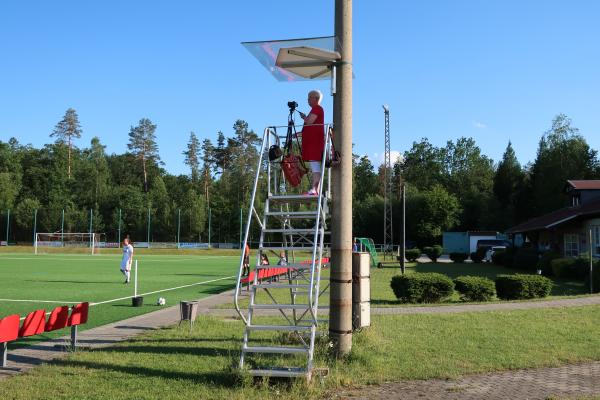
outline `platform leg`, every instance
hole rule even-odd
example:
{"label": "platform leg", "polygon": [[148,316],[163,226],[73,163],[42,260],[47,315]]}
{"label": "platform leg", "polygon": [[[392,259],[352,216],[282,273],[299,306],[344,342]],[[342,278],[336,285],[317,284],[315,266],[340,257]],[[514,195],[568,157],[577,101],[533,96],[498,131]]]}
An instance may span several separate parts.
{"label": "platform leg", "polygon": [[74,351],[76,350],[77,344],[77,325],[75,325],[71,327],[71,350]]}
{"label": "platform leg", "polygon": [[0,344],[0,355],[1,367],[4,368],[7,366],[7,355],[8,351],[7,346],[7,342],[3,342],[5,343]]}

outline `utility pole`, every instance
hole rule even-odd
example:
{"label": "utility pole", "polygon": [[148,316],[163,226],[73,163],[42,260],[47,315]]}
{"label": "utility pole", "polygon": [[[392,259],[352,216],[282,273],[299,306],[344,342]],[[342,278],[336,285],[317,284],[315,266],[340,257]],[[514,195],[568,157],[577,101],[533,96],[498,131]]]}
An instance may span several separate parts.
{"label": "utility pole", "polygon": [[384,164],[384,250],[384,258],[385,260],[388,254],[393,255],[393,238],[392,215],[392,174],[390,142],[389,119],[389,107],[383,104],[385,123],[385,141]]}
{"label": "utility pole", "polygon": [[400,253],[399,255],[400,259],[401,271],[403,275],[405,272],[405,264],[406,238],[405,234],[406,212],[405,202],[406,198],[406,186],[403,180],[400,188],[401,192],[402,214],[401,222],[402,226],[401,230]]}
{"label": "utility pole", "polygon": [[340,164],[332,169],[332,211],[330,297],[329,335],[334,347],[334,353],[339,357],[349,353],[352,346],[352,192],[352,0],[335,0],[335,36],[337,40],[336,49],[341,55],[341,59],[336,65],[336,91],[333,105],[334,113],[335,147],[340,151],[342,155]]}

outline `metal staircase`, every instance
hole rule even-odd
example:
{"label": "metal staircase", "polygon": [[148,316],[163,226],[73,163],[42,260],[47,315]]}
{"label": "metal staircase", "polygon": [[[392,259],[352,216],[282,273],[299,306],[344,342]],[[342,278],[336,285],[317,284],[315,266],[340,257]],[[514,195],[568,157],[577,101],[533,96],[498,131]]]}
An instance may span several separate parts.
{"label": "metal staircase", "polygon": [[[321,289],[321,270],[329,262],[323,262],[326,252],[324,248],[327,225],[330,189],[330,175],[325,161],[331,147],[331,127],[325,124],[325,150],[323,154],[319,195],[313,196],[290,193],[278,162],[269,162],[268,151],[273,144],[279,145],[284,136],[278,136],[276,127],[265,128],[242,246],[244,250],[254,223],[260,227],[259,245],[252,280],[243,283],[242,271],[244,255],[243,249],[240,259],[239,272],[234,299],[235,307],[245,324],[239,367],[254,376],[287,377],[311,377],[318,324],[318,299],[328,288]],[[247,312],[241,312],[240,299],[245,293],[248,300]],[[261,261],[264,254],[274,258],[270,265],[263,265]],[[262,210],[256,208],[257,196],[265,199]],[[266,179],[266,185],[260,182]],[[258,193],[260,187],[264,193]],[[247,291],[243,288],[247,284]]]}

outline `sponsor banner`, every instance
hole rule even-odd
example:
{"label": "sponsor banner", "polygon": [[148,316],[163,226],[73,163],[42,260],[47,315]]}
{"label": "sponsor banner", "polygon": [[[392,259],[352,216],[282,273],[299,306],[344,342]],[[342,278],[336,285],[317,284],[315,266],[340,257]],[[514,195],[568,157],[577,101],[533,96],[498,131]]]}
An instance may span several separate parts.
{"label": "sponsor banner", "polygon": [[97,246],[97,247],[102,248],[117,248],[119,247],[119,243],[117,242],[99,242]]}
{"label": "sponsor banner", "polygon": [[167,249],[176,249],[177,247],[177,243],[175,242],[151,242],[149,245],[150,248]]}
{"label": "sponsor banner", "polygon": [[132,243],[134,248],[149,248],[149,243],[147,242],[136,242]]}
{"label": "sponsor banner", "polygon": [[236,249],[240,248],[240,245],[236,243],[217,243],[212,245],[214,247],[222,249]]}
{"label": "sponsor banner", "polygon": [[7,242],[5,241],[0,241],[0,246],[7,246]]}
{"label": "sponsor banner", "polygon": [[37,244],[40,247],[63,247],[63,242],[59,241],[38,241]]}
{"label": "sponsor banner", "polygon": [[196,248],[207,249],[209,248],[208,243],[188,242],[183,242],[179,243],[179,248]]}

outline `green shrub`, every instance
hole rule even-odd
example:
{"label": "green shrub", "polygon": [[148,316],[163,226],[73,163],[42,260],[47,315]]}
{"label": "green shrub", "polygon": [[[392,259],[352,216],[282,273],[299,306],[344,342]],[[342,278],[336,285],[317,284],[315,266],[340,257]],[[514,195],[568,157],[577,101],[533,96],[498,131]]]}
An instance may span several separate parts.
{"label": "green shrub", "polygon": [[539,259],[539,254],[537,250],[532,248],[527,247],[523,247],[518,249],[515,253],[512,264],[514,268],[533,271],[537,270]]}
{"label": "green shrub", "polygon": [[510,248],[505,250],[498,250],[493,253],[492,258],[492,263],[504,266],[508,268],[512,268],[513,264],[514,254],[514,250]]}
{"label": "green shrub", "polygon": [[469,255],[467,253],[457,252],[451,252],[449,256],[452,261],[458,263],[462,263],[467,259]]}
{"label": "green shrub", "polygon": [[470,253],[470,257],[473,263],[481,263],[483,262],[484,254],[480,254],[482,253],[479,251],[474,252]]}
{"label": "green shrub", "polygon": [[486,277],[468,276],[458,276],[454,281],[456,290],[461,294],[461,299],[465,301],[489,301],[496,295],[494,281]]}
{"label": "green shrub", "polygon": [[405,251],[405,255],[407,260],[413,262],[417,260],[421,255],[421,250],[417,248],[412,248],[414,249],[406,249]]}
{"label": "green shrub", "polygon": [[410,274],[400,275],[392,277],[391,286],[395,295],[401,302],[408,303],[433,303],[438,302],[452,295],[454,290],[454,284],[452,280],[445,275],[437,273],[412,273]]}
{"label": "green shrub", "polygon": [[430,246],[423,248],[424,252],[433,262],[437,262],[438,258],[443,254],[443,249],[442,247],[438,245],[433,245],[435,246]]}
{"label": "green shrub", "polygon": [[540,275],[518,274],[513,275],[498,275],[495,282],[495,285],[498,298],[506,300],[542,298],[549,295],[553,285],[553,282],[548,278]]}
{"label": "green shrub", "polygon": [[561,257],[560,254],[552,251],[548,251],[543,253],[542,253],[541,257],[538,263],[538,269],[542,269],[542,274],[546,276],[554,276],[551,265],[552,261]]}
{"label": "green shrub", "polygon": [[553,274],[557,277],[567,279],[573,279],[582,280],[587,279],[589,272],[589,258],[581,257],[576,258],[565,257],[561,258],[551,259],[550,266]]}
{"label": "green shrub", "polygon": [[[593,264],[592,282],[593,284],[593,293],[600,293],[600,261],[596,260]],[[590,283],[589,270],[585,280],[585,287],[588,291],[590,287]]]}

